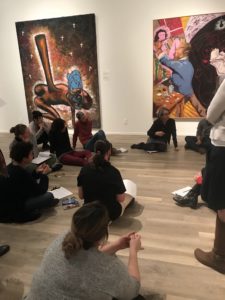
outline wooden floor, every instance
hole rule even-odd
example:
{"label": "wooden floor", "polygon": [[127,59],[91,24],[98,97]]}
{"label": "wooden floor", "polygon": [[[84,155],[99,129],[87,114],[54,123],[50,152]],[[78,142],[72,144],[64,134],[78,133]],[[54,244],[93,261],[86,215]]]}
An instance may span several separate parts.
{"label": "wooden floor", "polygon": [[[178,188],[193,184],[193,176],[204,164],[204,156],[185,150],[181,147],[178,153],[171,148],[168,153],[154,154],[148,154],[138,150],[131,150],[126,154],[111,159],[112,163],[121,171],[123,178],[127,178],[136,182],[138,186],[137,204],[128,210],[122,218],[110,226],[110,240],[114,240],[120,235],[132,231],[137,231],[141,233],[143,242],[144,250],[139,253],[142,282],[142,291],[147,299],[186,300],[196,299],[200,300],[225,300],[225,277],[198,263],[193,256],[193,250],[197,247],[201,247],[207,250],[211,250],[214,234],[215,214],[203,205],[197,210],[177,207],[171,197],[171,192]],[[23,293],[26,293],[29,289],[33,274],[39,265],[46,247],[54,240],[57,235],[68,229],[74,210],[64,211],[59,207],[49,212],[36,222],[20,225],[13,225],[0,224],[0,243],[10,244],[11,250],[8,254],[0,258],[0,299],[5,300],[21,299]],[[76,178],[79,171],[79,167],[64,167],[62,171],[50,175],[50,186],[56,185],[63,186],[73,191],[77,196]],[[128,147],[141,138],[136,136],[110,136],[111,140],[115,146]],[[0,134],[0,147],[8,157],[9,135]],[[118,255],[127,263],[128,250],[123,250]]]}

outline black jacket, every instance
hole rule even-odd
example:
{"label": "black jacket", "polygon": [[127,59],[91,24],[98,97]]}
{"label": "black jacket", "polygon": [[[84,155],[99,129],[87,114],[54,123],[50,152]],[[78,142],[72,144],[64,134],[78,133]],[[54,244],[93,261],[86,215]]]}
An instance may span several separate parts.
{"label": "black jacket", "polygon": [[[176,127],[175,120],[170,118],[165,124],[160,120],[162,119],[156,119],[150,129],[149,129],[147,133],[150,138],[152,139],[161,140],[168,144],[170,144],[171,137],[172,135],[174,147],[177,147],[178,144],[177,141]],[[154,134],[158,131],[162,131],[166,134],[162,137],[157,136]]]}

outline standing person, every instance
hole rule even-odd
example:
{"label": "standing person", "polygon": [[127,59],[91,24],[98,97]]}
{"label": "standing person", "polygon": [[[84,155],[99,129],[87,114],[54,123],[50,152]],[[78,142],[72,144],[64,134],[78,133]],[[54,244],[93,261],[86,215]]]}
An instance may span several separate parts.
{"label": "standing person", "polygon": [[93,135],[92,132],[92,122],[88,116],[82,112],[77,112],[76,116],[78,120],[75,124],[75,128],[73,136],[73,146],[75,149],[78,137],[80,141],[84,148],[85,149],[94,152],[94,146],[96,141],[101,140],[106,140],[106,136],[103,130],[100,130]]}
{"label": "standing person", "polygon": [[126,190],[119,170],[110,164],[110,160],[112,145],[107,141],[97,141],[95,145],[95,150],[96,154],[93,158],[93,161],[86,166],[82,168],[79,175],[77,179],[77,183],[79,191],[79,198],[84,199],[84,203],[92,202],[97,200],[104,204],[108,210],[109,216],[111,220],[115,220],[121,216],[125,208],[128,206],[132,199],[125,194]]}
{"label": "standing person", "polygon": [[172,136],[174,147],[176,151],[178,150],[178,146],[176,130],[176,125],[175,120],[169,117],[169,111],[168,109],[164,107],[160,109],[158,113],[158,117],[154,122],[151,127],[148,131],[147,134],[149,137],[147,143],[143,143],[135,144],[130,147],[133,149],[142,149],[148,151],[152,151],[165,152],[167,149],[167,145],[169,145],[171,140],[171,136]]}
{"label": "standing person", "polygon": [[223,81],[213,99],[208,109],[207,116],[208,121],[213,124],[210,135],[212,146],[207,156],[206,166],[202,189],[202,199],[207,202],[209,207],[216,212],[216,224],[214,245],[212,251],[206,252],[200,249],[195,249],[195,257],[199,262],[212,268],[221,273],[225,274],[225,198],[224,194],[225,172],[225,101],[224,103],[225,95],[225,81]]}
{"label": "standing person", "polygon": [[32,112],[33,120],[29,125],[30,130],[32,134],[36,137],[37,142],[38,146],[40,144],[42,144],[42,148],[43,150],[47,150],[49,149],[49,145],[48,144],[49,140],[48,136],[50,129],[50,125],[46,122],[43,119],[43,114],[39,111],[34,111]]}
{"label": "standing person", "polygon": [[32,174],[27,171],[26,166],[33,160],[32,144],[29,142],[19,142],[12,147],[10,154],[12,161],[8,166],[8,173],[9,177],[8,184],[8,194],[4,195],[6,200],[0,205],[3,205],[5,211],[0,211],[0,220],[3,222],[25,222],[34,220],[40,216],[40,209],[52,207],[58,204],[58,199],[54,199],[53,194],[48,192],[48,176],[46,175],[49,171],[49,167],[45,164],[38,167]]}
{"label": "standing person", "polygon": [[[86,300],[110,300],[115,299],[131,300],[138,296],[140,285],[140,275],[139,271],[137,253],[141,248],[141,239],[140,235],[133,233],[120,237],[117,241],[111,243],[107,243],[109,218],[105,207],[97,202],[93,202],[85,205],[76,211],[73,216],[70,230],[68,233],[58,237],[50,246],[46,252],[41,265],[33,278],[30,291],[26,299],[29,300],[42,299],[49,300],[53,299],[58,300],[64,299],[65,300],[75,299]],[[115,254],[118,250],[129,248],[129,257],[128,268],[121,262]]]}
{"label": "standing person", "polygon": [[68,165],[83,166],[87,164],[89,159],[91,156],[91,152],[87,150],[83,151],[74,151],[71,146],[67,127],[65,121],[62,119],[58,118],[53,121],[49,134],[50,147],[50,151],[51,153],[55,153],[57,157],[62,164]]}
{"label": "standing person", "polygon": [[211,146],[211,141],[209,137],[212,126],[213,125],[209,123],[207,119],[203,118],[198,124],[196,136],[186,136],[185,139],[186,143],[185,145],[185,149],[189,149],[200,153],[202,154],[206,153],[207,149]]}

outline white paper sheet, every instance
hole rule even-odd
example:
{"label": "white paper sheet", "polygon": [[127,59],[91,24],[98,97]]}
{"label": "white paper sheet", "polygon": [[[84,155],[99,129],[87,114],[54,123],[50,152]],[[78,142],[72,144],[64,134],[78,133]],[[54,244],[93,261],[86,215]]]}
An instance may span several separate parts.
{"label": "white paper sheet", "polygon": [[32,161],[32,163],[39,165],[40,164],[51,158],[50,153],[51,152],[48,151],[44,152],[40,152],[38,156],[39,157],[34,158]]}
{"label": "white paper sheet", "polygon": [[177,190],[171,193],[174,195],[177,195],[183,197],[191,190],[191,187],[188,186],[183,188],[178,190]]}
{"label": "white paper sheet", "polygon": [[127,153],[129,151],[125,148],[122,147],[117,149],[121,151],[121,153]]}
{"label": "white paper sheet", "polygon": [[50,191],[54,196],[54,197],[58,199],[62,199],[72,195],[73,193],[70,191],[62,187],[60,187],[60,188]]}
{"label": "white paper sheet", "polygon": [[137,194],[137,186],[133,181],[126,179],[124,180],[123,180],[126,190],[126,192],[125,193],[132,196],[134,198],[136,198]]}

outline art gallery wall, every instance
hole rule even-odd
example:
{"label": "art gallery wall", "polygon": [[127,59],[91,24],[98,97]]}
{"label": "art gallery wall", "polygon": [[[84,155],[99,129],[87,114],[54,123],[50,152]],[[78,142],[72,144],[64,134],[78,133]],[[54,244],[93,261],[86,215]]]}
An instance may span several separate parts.
{"label": "art gallery wall", "polygon": [[[17,123],[28,123],[21,67],[16,35],[15,22],[20,21],[67,16],[90,13],[96,13],[96,19],[99,74],[101,103],[102,125],[103,129],[109,133],[145,133],[152,121],[152,19],[217,12],[225,11],[224,0],[192,0],[186,1],[174,0],[169,2],[165,0],[158,1],[152,0],[54,0],[35,0],[31,1],[25,0],[1,0],[0,5],[0,36],[1,40],[0,55],[0,131],[8,131],[11,126]],[[194,134],[197,122],[178,122],[178,135]]]}

